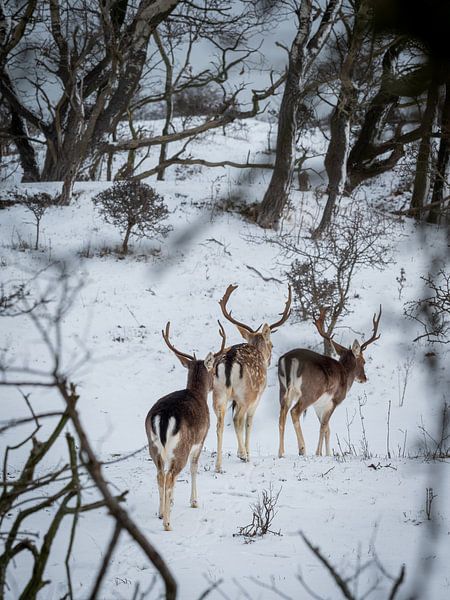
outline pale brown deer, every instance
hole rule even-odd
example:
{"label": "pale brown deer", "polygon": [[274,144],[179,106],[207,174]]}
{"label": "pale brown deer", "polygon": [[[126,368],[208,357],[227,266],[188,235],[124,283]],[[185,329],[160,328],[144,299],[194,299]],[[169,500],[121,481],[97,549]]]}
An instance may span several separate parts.
{"label": "pale brown deer", "polygon": [[211,351],[204,360],[199,360],[194,356],[187,354],[176,349],[169,340],[170,321],[162,335],[167,345],[174,353],[188,372],[186,389],[170,393],[157,401],[147,414],[145,425],[149,446],[149,453],[157,469],[157,480],[159,491],[159,517],[163,519],[163,526],[166,531],[171,531],[170,516],[174,485],[180,472],[190,458],[191,484],[191,507],[196,508],[198,504],[196,480],[199,459],[210,422],[207,397],[212,385],[212,376],[215,360],[225,348],[226,339],[224,330],[219,321],[220,334],[222,338],[222,348],[214,355]]}
{"label": "pale brown deer", "polygon": [[[229,348],[217,359],[214,373],[213,396],[213,406],[217,419],[217,447],[216,472],[222,472],[222,448],[224,421],[227,404],[231,400],[233,404],[233,419],[238,445],[237,455],[242,460],[248,462],[250,457],[250,439],[254,414],[266,385],[267,369],[270,363],[272,351],[271,334],[287,320],[290,314],[291,296],[291,288],[289,287],[288,296],[283,313],[278,321],[270,325],[266,323],[254,330],[249,326],[235,319],[227,309],[227,303],[231,295],[238,286],[229,285],[224,295],[219,303],[223,314],[227,320],[236,325],[246,343],[235,345]],[[245,444],[243,433],[245,422]]]}
{"label": "pale brown deer", "polygon": [[321,309],[319,318],[314,321],[320,335],[329,341],[339,356],[339,360],[305,349],[294,349],[280,357],[278,365],[278,375],[280,387],[279,446],[279,457],[283,457],[285,452],[284,443],[285,424],[289,408],[297,438],[299,454],[304,455],[306,451],[304,438],[300,424],[300,416],[312,404],[320,422],[319,439],[316,454],[321,456],[324,438],[326,446],[326,454],[330,456],[330,432],[329,421],[336,407],[344,400],[354,381],[365,383],[367,379],[364,368],[365,362],[363,351],[381,335],[377,335],[381,314],[381,305],[378,317],[374,314],[372,336],[361,345],[356,339],[350,349],[340,345],[324,332],[325,309]]}

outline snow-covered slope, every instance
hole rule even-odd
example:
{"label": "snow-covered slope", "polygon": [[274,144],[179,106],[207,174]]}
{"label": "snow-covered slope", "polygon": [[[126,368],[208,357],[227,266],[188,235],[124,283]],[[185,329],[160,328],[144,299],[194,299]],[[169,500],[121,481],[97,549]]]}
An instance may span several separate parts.
{"label": "snow-covered slope", "polygon": [[[383,271],[364,270],[353,281],[355,295],[339,336],[342,343],[351,343],[357,332],[370,333],[373,312],[382,304],[381,339],[368,349],[366,371],[369,380],[364,386],[356,383],[331,420],[333,457],[313,457],[319,426],[313,410],[302,421],[309,456],[298,457],[293,427],[286,423],[286,458],[278,459],[278,393],[276,369],[278,357],[293,347],[322,348],[314,323],[291,320],[273,335],[274,350],[266,389],[255,417],[250,464],[238,460],[230,410],[227,414],[224,441],[224,474],[214,473],[215,419],[211,408],[211,426],[200,463],[198,510],[190,510],[188,469],[176,484],[172,517],[174,532],[166,533],[156,515],[158,494],[154,468],[145,450],[105,468],[107,477],[119,490],[128,489],[127,508],[170,565],[179,584],[180,598],[195,599],[214,582],[222,581],[210,598],[277,598],[280,591],[287,597],[307,597],[298,576],[321,598],[339,598],[336,585],[299,535],[302,531],[346,577],[376,555],[388,573],[396,576],[405,562],[407,582],[401,597],[413,588],[424,564],[431,573],[427,598],[446,599],[450,591],[448,571],[448,464],[416,459],[424,428],[433,435],[443,398],[430,384],[425,345],[411,343],[417,331],[403,318],[403,303],[421,294],[419,276],[427,271],[430,258],[444,246],[438,232],[419,233],[409,224],[397,224],[399,239],[391,239],[396,261]],[[275,319],[285,303],[287,263],[276,245],[269,244],[271,236],[236,215],[219,211],[217,202],[237,194],[251,201],[260,199],[268,179],[267,171],[240,178],[234,170],[219,172],[196,169],[184,174],[169,171],[167,182],[152,182],[170,207],[173,230],[167,241],[135,241],[132,255],[123,259],[112,250],[120,243],[119,233],[102,221],[93,209],[92,196],[110,183],[78,183],[73,205],[63,208],[52,207],[44,214],[40,252],[26,249],[35,236],[30,212],[18,205],[0,211],[1,281],[22,281],[48,266],[36,285],[44,286],[54,269],[49,264],[64,262],[72,281],[84,281],[64,324],[64,355],[69,369],[89,350],[90,356],[70,376],[78,384],[80,414],[101,459],[121,458],[145,445],[144,419],[150,407],[162,395],[185,386],[185,372],[163,342],[160,331],[169,319],[172,324],[172,339],[178,348],[202,356],[220,347],[217,320],[221,315],[218,302],[229,283],[240,284],[230,303],[237,317],[253,326]],[[88,597],[96,564],[110,535],[109,518],[100,511],[81,515],[73,556],[74,591],[77,598]],[[152,569],[124,534],[109,569],[101,598],[130,598],[137,583],[142,593],[152,582]],[[50,364],[38,336],[27,318],[2,318],[1,344],[12,361],[42,369]],[[251,506],[268,487],[280,493],[272,529],[281,532],[250,543],[232,535],[251,521]],[[68,540],[68,522],[57,537],[57,551],[47,569],[52,583],[42,591],[41,598],[59,598],[65,588],[64,557]],[[210,157],[245,155],[246,140],[215,134],[196,148]],[[381,577],[372,597],[383,598],[391,582],[373,565],[360,573],[359,595]],[[17,390],[1,388],[2,420],[25,413]],[[300,210],[317,211],[314,193],[293,193],[292,227],[301,221]],[[10,598],[14,598],[23,583],[26,564],[20,562],[9,572]],[[58,403],[46,390],[32,390],[32,400],[37,410],[47,410]],[[253,148],[263,147],[268,125],[254,121],[250,135]],[[424,514],[426,487],[434,487],[433,521]],[[235,327],[225,323],[229,343],[242,342]],[[403,266],[407,284],[400,299],[397,279]],[[432,524],[439,525],[440,537],[429,546]],[[444,385],[448,375],[442,366],[434,376]],[[2,447],[17,437],[17,430],[3,436]],[[369,190],[374,205],[378,201],[376,185]],[[38,530],[43,523],[30,521],[29,530]],[[160,583],[146,597],[157,597]]]}

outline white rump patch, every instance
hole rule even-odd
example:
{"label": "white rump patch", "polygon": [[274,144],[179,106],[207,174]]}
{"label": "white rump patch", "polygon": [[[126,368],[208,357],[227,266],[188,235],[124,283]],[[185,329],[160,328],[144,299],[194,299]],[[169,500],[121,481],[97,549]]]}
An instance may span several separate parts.
{"label": "white rump patch", "polygon": [[217,374],[218,375],[214,374],[214,378],[219,381],[224,385],[225,385],[225,364],[226,363],[222,362],[217,366]]}
{"label": "white rump patch", "polygon": [[160,455],[164,463],[165,472],[170,468],[175,450],[178,444],[180,436],[180,432],[173,434],[176,425],[176,421],[174,417],[170,417],[169,419],[166,436],[166,443],[163,447],[161,440],[160,417],[158,414],[153,420],[155,433],[151,429],[151,437],[152,441],[157,448]]}
{"label": "white rump patch", "polygon": [[302,396],[301,395],[302,376],[298,377],[297,375],[298,371],[299,363],[298,359],[293,358],[291,362],[290,377],[291,386],[293,390],[298,396]]}
{"label": "white rump patch", "polygon": [[322,422],[322,418],[324,414],[331,410],[333,404],[332,401],[332,395],[328,393],[324,393],[323,395],[319,397],[317,401],[313,405],[313,406],[318,417],[320,422]]}

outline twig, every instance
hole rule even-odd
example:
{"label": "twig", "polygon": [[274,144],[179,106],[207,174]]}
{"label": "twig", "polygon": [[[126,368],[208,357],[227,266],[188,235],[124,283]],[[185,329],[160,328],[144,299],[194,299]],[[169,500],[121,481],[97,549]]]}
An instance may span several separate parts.
{"label": "twig", "polygon": [[106,552],[104,556],[100,570],[98,572],[96,580],[94,586],[88,600],[96,600],[99,591],[103,580],[106,574],[107,570],[110,565],[111,559],[120,536],[122,530],[122,526],[117,522],[116,522],[114,530]]}
{"label": "twig", "polygon": [[265,281],[268,282],[268,281],[272,281],[282,284],[284,283],[280,280],[276,278],[272,277],[266,277],[259,271],[256,268],[246,264],[245,266],[250,270],[254,272]]}
{"label": "twig", "polygon": [[313,546],[307,537],[301,532],[300,533],[302,538],[308,547],[325,567],[333,578],[340,589],[344,597],[348,600],[355,600],[351,592],[346,583],[339,574],[324,556],[323,556],[318,547]]}

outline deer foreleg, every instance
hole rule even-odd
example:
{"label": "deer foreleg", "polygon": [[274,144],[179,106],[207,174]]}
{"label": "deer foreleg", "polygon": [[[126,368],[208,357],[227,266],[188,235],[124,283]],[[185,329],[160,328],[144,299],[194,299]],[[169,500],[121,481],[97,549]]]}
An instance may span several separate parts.
{"label": "deer foreleg", "polygon": [[321,457],[322,453],[323,442],[325,430],[323,425],[321,424],[320,428],[318,444],[316,451],[316,455]]}
{"label": "deer foreleg", "polygon": [[331,456],[330,443],[330,427],[328,422],[325,434],[326,454],[327,456]]}
{"label": "deer foreleg", "polygon": [[325,438],[326,453],[327,457],[331,455],[330,446],[330,434],[329,421],[334,410],[334,407],[333,407],[323,414],[320,420],[321,425],[320,426],[319,440],[316,452],[316,455],[322,456],[323,442]]}

